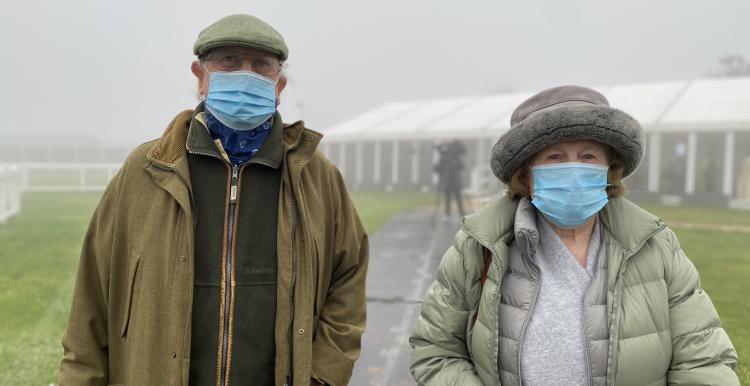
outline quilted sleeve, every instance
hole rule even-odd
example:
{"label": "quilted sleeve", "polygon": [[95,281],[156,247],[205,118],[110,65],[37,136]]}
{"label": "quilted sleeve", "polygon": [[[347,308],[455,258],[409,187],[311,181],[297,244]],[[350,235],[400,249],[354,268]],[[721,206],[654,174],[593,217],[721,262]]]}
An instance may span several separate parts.
{"label": "quilted sleeve", "polygon": [[474,385],[481,386],[482,383],[476,373],[467,348],[466,325],[470,311],[466,298],[465,257],[461,252],[461,239],[466,242],[460,231],[456,238],[457,242],[444,255],[439,266],[436,280],[428,290],[423,302],[420,317],[416,323],[410,338],[410,343],[413,349],[410,370],[416,381],[422,385],[470,386]]}

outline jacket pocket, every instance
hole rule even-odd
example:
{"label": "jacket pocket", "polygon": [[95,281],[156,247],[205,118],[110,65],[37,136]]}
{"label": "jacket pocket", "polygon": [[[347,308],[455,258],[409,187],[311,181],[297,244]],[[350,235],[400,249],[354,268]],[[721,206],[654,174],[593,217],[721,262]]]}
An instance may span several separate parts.
{"label": "jacket pocket", "polygon": [[311,246],[310,250],[311,256],[313,277],[312,278],[312,287],[315,291],[312,295],[313,303],[313,340],[315,337],[319,320],[325,307],[327,296],[332,284],[332,263],[326,261],[327,256],[325,252],[319,249],[319,245],[325,245],[325,243],[317,238],[315,234],[310,234],[309,238]]}
{"label": "jacket pocket", "polygon": [[129,270],[128,275],[128,281],[127,296],[125,302],[126,307],[121,324],[121,337],[126,337],[127,335],[132,309],[133,296],[135,288],[136,279],[138,268],[140,261],[140,252],[136,257],[134,262]]}

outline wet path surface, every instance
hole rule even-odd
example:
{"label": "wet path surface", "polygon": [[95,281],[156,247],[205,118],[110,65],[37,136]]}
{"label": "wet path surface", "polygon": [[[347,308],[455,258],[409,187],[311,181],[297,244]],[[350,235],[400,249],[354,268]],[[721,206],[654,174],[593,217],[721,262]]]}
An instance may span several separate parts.
{"label": "wet path surface", "polygon": [[409,372],[411,350],[407,339],[420,310],[420,301],[434,280],[440,259],[452,242],[458,227],[458,218],[436,220],[432,211],[410,211],[396,215],[370,239],[370,264],[368,269],[367,288],[368,310],[367,325],[362,344],[362,353],[355,367],[350,386],[416,385]]}

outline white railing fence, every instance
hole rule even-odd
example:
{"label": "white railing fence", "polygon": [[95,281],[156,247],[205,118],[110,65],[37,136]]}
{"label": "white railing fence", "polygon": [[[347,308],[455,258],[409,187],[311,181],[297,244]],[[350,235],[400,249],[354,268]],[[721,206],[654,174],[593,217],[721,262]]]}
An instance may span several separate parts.
{"label": "white railing fence", "polygon": [[103,191],[121,165],[116,163],[21,163],[19,164],[0,164],[0,224],[5,223],[9,218],[20,215],[21,205],[21,195],[25,192],[88,192]]}
{"label": "white railing fence", "polygon": [[20,173],[22,192],[80,192],[103,191],[121,165],[117,163],[24,163],[18,165]]}

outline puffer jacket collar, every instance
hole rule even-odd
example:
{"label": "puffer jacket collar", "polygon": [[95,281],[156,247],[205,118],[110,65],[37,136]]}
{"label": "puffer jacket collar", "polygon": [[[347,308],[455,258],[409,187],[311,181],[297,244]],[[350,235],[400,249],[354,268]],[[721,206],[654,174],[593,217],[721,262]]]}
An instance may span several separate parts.
{"label": "puffer jacket collar", "polygon": [[631,255],[637,252],[640,247],[655,233],[659,231],[665,227],[664,221],[642,209],[630,201],[622,197],[610,199],[608,203],[603,209],[600,217],[605,228],[605,232],[611,239],[619,244],[627,255]]}
{"label": "puffer jacket collar", "polygon": [[468,234],[478,241],[482,245],[494,251],[497,244],[502,243],[508,244],[512,241],[514,228],[515,216],[519,201],[517,200],[512,200],[506,195],[492,202],[478,211],[465,217],[461,222],[461,228]]}
{"label": "puffer jacket collar", "polygon": [[514,224],[514,230],[515,238],[519,245],[519,250],[523,257],[527,259],[531,259],[536,254],[536,250],[539,239],[539,232],[536,223],[536,210],[527,198],[521,198],[518,203]]}
{"label": "puffer jacket collar", "polygon": [[[625,198],[619,197],[610,199],[600,213],[605,230],[609,237],[620,245],[627,254],[635,253],[642,244],[655,233],[664,227],[663,221],[657,217],[647,212]],[[515,236],[515,216],[521,200],[511,200],[507,195],[489,204],[480,210],[464,218],[461,225],[462,229],[477,240],[481,244],[492,249],[500,242],[509,244]],[[529,203],[528,209],[533,210]]]}

